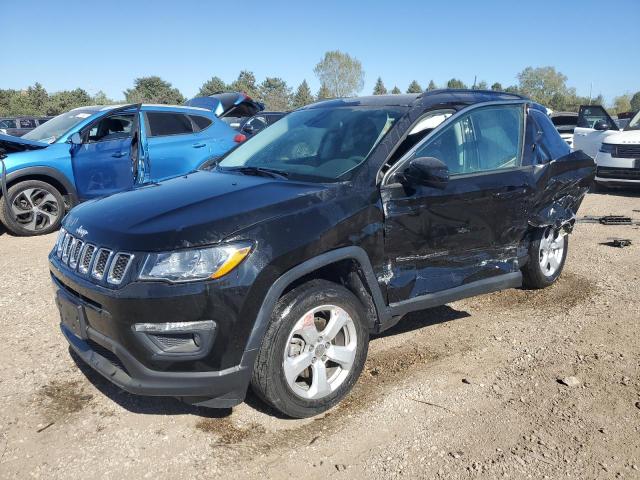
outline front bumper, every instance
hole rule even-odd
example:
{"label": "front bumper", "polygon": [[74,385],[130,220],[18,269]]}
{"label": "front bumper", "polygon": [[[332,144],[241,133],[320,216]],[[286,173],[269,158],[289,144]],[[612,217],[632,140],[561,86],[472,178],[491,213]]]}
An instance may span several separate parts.
{"label": "front bumper", "polygon": [[[250,381],[252,365],[251,356],[245,356],[242,332],[252,329],[253,322],[246,321],[237,302],[242,295],[237,291],[243,288],[230,279],[209,286],[206,282],[178,285],[133,283],[116,290],[97,285],[68,269],[54,257],[50,256],[50,269],[58,306],[61,314],[61,330],[73,350],[86,363],[107,379],[128,392],[141,395],[179,397],[188,402],[215,407],[229,407],[242,402]],[[216,329],[207,348],[197,355],[174,354],[162,355],[132,327],[137,323],[190,322],[206,320],[215,321]],[[69,311],[74,318],[69,322]]]}
{"label": "front bumper", "polygon": [[596,159],[597,167],[595,181],[601,184],[616,186],[640,186],[640,159],[624,158],[620,158],[612,157],[610,153],[598,152]]}

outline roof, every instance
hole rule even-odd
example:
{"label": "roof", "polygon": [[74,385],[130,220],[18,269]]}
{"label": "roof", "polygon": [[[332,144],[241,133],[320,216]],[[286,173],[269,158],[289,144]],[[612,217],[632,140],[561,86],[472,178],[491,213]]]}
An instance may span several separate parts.
{"label": "roof", "polygon": [[[181,105],[151,104],[143,103],[141,108],[145,110],[149,108],[161,110],[182,111],[204,111],[208,112],[209,110],[203,108],[190,106]],[[113,105],[95,105],[78,107],[70,111],[86,111],[95,112],[112,110],[113,109],[125,107],[128,104],[117,104]]]}
{"label": "roof", "polygon": [[443,104],[461,104],[470,105],[476,103],[495,101],[522,100],[529,99],[521,95],[496,91],[461,89],[438,89],[417,94],[377,95],[327,100],[309,105],[303,108],[318,108],[348,106],[417,106],[428,107]]}

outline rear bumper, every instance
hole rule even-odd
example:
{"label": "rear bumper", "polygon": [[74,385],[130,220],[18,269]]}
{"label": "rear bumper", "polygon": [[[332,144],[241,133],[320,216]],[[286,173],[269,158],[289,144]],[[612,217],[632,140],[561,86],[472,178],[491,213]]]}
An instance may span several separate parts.
{"label": "rear bumper", "polygon": [[[82,360],[108,380],[124,390],[133,394],[155,396],[192,397],[196,399],[207,399],[206,406],[231,407],[242,402],[250,379],[250,370],[240,366],[221,371],[207,372],[162,372],[149,369],[139,362],[120,345],[89,327],[86,332],[88,339],[84,340],[75,335],[69,328],[61,324],[61,330],[73,350]],[[183,399],[189,402],[189,397]]]}

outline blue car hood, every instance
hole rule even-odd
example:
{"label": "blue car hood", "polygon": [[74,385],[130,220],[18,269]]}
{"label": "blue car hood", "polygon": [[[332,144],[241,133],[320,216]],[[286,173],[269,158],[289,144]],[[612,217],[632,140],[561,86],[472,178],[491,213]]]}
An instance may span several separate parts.
{"label": "blue car hood", "polygon": [[12,136],[10,135],[0,134],[0,149],[3,149],[7,154],[29,150],[33,150],[47,148],[49,144],[41,142],[29,140],[19,137]]}

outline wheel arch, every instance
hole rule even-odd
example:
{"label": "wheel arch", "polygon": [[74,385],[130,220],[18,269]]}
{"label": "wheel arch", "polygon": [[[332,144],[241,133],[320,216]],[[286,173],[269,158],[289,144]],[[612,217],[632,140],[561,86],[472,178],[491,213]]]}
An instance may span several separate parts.
{"label": "wheel arch", "polygon": [[[333,250],[312,258],[294,267],[279,277],[269,289],[261,305],[243,355],[241,365],[251,369],[261,344],[275,305],[282,295],[309,279],[320,278],[336,281],[336,277],[331,277],[331,273],[338,274],[338,279],[343,278],[343,285],[350,289],[363,303],[367,312],[370,330],[375,330],[377,322],[383,323],[389,320],[391,316],[390,311],[384,300],[382,292],[376,278],[367,253],[361,247],[351,246]],[[344,271],[345,275],[340,277],[339,273]]]}
{"label": "wheel arch", "polygon": [[64,196],[68,196],[72,207],[79,203],[76,189],[74,185],[67,179],[65,175],[55,169],[48,167],[28,167],[7,174],[7,189],[22,181],[33,180],[42,181],[51,185],[57,189]]}

